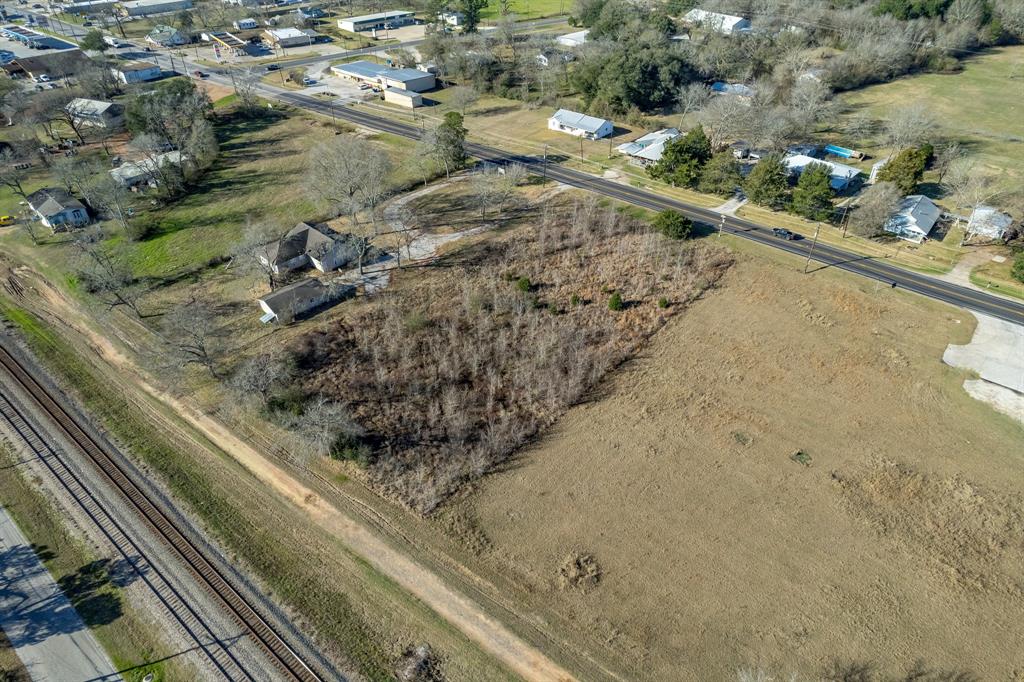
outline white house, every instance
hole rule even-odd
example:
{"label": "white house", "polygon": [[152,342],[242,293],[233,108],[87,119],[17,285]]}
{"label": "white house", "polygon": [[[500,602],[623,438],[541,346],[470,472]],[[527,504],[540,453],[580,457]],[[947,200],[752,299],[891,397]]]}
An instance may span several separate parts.
{"label": "white house", "polygon": [[181,161],[181,151],[174,150],[138,161],[124,163],[120,166],[109,171],[112,178],[122,187],[129,188],[145,184],[157,185],[159,175],[158,170],[169,164],[180,165]]}
{"label": "white house", "polygon": [[165,25],[156,25],[144,39],[149,43],[160,46],[167,47],[181,46],[188,42],[187,38],[175,28]]}
{"label": "white house", "polygon": [[89,221],[88,211],[82,203],[73,197],[64,188],[44,188],[30,194],[26,199],[30,209],[38,215],[42,224],[50,228],[55,232],[65,231],[71,227],[78,227],[86,225]]}
{"label": "white house", "polygon": [[150,81],[160,78],[162,74],[160,67],[149,62],[141,61],[132,61],[112,67],[111,71],[122,83],[129,84]]}
{"label": "white house", "polygon": [[703,10],[696,8],[689,11],[684,17],[684,21],[692,25],[698,25],[704,28],[726,35],[749,31],[752,23],[747,19],[737,16]]}
{"label": "white house", "polygon": [[569,47],[579,47],[585,43],[589,33],[589,29],[584,30],[562,35],[556,38],[556,43],[562,46]]}
{"label": "white house", "polygon": [[239,30],[247,30],[256,29],[258,26],[258,22],[253,18],[244,18],[233,22],[234,29]]}
{"label": "white house", "polygon": [[548,128],[554,130],[589,139],[599,139],[611,135],[615,127],[610,121],[563,109],[558,109],[548,120]]}
{"label": "white house", "polygon": [[462,12],[454,11],[447,11],[439,14],[438,17],[440,21],[449,26],[458,27],[462,26],[465,20],[465,16]]}
{"label": "white house", "polygon": [[941,210],[929,198],[922,195],[909,195],[902,200],[897,209],[889,218],[883,226],[884,231],[894,234],[899,238],[916,243],[921,243],[927,236],[940,216]]}
{"label": "white house", "polygon": [[67,112],[73,116],[76,124],[112,130],[118,128],[124,124],[124,106],[118,103],[82,98],[75,98],[66,107]]}
{"label": "white house", "polygon": [[987,206],[978,206],[973,210],[968,222],[965,239],[970,239],[976,236],[996,240],[1001,239],[1014,221],[1011,216],[993,207]]}
{"label": "white house", "polygon": [[309,31],[305,31],[295,28],[281,28],[277,29],[268,29],[263,32],[264,41],[275,47],[288,48],[292,47],[312,45],[316,40],[318,36],[315,32]]}
{"label": "white house", "polygon": [[793,154],[784,158],[783,162],[792,174],[800,175],[810,164],[821,164],[827,166],[830,171],[830,186],[837,191],[841,191],[847,188],[856,176],[860,175],[860,170],[854,167],[839,163],[823,160],[800,154]]}
{"label": "white house", "polygon": [[618,146],[616,150],[620,153],[630,157],[630,163],[643,166],[650,165],[660,160],[665,146],[669,142],[679,137],[681,133],[677,128],[668,128],[647,134],[633,141]]}
{"label": "white house", "polygon": [[308,267],[312,267],[321,272],[330,272],[352,261],[356,256],[357,246],[350,235],[339,234],[324,225],[312,225],[304,222],[300,222],[275,243],[270,245],[265,252],[259,255],[260,261],[278,274]]}

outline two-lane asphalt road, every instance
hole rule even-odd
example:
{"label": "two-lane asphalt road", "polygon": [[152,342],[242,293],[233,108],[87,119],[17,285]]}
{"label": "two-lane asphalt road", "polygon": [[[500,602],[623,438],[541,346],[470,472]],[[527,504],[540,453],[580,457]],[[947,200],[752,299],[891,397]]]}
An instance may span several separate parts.
{"label": "two-lane asphalt road", "polygon": [[[655,211],[675,210],[692,219],[729,233],[806,258],[811,249],[811,240],[787,241],[774,236],[770,227],[730,216],[722,224],[722,214],[649,191],[614,182],[582,172],[547,163],[537,157],[516,155],[485,145],[469,143],[466,149],[473,157],[498,163],[515,162],[523,163],[533,172],[540,173],[565,184]],[[814,248],[810,258],[825,267],[834,267],[951,304],[1018,324],[1024,325],[1024,304],[946,282],[890,264],[884,259],[865,256],[819,242]],[[271,95],[297,107],[336,117],[366,127],[417,140],[422,132],[416,127],[343,106],[332,106],[327,102],[299,94],[275,90]]]}

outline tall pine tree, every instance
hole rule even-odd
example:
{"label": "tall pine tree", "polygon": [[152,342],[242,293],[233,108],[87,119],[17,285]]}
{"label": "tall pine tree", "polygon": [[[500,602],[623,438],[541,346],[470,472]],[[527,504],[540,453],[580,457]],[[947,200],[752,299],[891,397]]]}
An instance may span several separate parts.
{"label": "tall pine tree", "polygon": [[827,220],[831,218],[834,212],[832,201],[831,175],[829,166],[819,163],[811,163],[802,172],[792,195],[791,210],[797,214],[812,220]]}
{"label": "tall pine tree", "polygon": [[711,144],[702,127],[697,126],[686,134],[665,144],[661,159],[648,170],[651,176],[677,186],[695,186],[700,178],[702,169],[711,157]]}
{"label": "tall pine tree", "polygon": [[780,155],[776,154],[770,154],[760,160],[747,177],[744,187],[745,193],[754,203],[777,210],[784,209],[788,201],[789,189],[789,172]]}

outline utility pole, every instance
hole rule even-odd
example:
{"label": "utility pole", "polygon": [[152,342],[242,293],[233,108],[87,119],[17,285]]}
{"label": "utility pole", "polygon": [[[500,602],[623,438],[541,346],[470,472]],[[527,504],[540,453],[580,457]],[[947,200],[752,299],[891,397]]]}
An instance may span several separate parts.
{"label": "utility pole", "polygon": [[723,233],[726,220],[726,216],[723,212],[720,217],[720,223],[718,232],[720,238]]}
{"label": "utility pole", "polygon": [[816,245],[818,238],[821,226],[820,222],[816,223],[816,228],[812,244],[808,252],[807,260],[806,260],[803,272],[805,274],[807,273],[812,254]]}
{"label": "utility pole", "polygon": [[579,139],[580,139],[580,153],[581,165],[584,161],[583,142],[583,136],[581,135]]}
{"label": "utility pole", "polygon": [[544,147],[543,154],[542,175],[542,179],[546,182],[547,153],[549,144],[545,144]]}

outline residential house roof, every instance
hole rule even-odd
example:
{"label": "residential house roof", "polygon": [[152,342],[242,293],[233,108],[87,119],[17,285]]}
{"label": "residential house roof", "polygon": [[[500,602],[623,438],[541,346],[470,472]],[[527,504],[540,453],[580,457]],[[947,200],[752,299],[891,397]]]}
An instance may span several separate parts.
{"label": "residential house roof", "polygon": [[[72,49],[35,56],[17,58],[4,67],[17,67],[34,76],[45,74],[58,77],[74,75],[91,62],[87,55],[79,49]],[[13,68],[7,70],[17,70]]]}
{"label": "residential house roof", "polygon": [[700,23],[707,24],[721,31],[731,31],[737,24],[746,23],[748,22],[742,17],[695,8],[689,11],[684,17],[685,20],[692,23]]}
{"label": "residential house roof", "polygon": [[623,154],[655,162],[661,159],[665,144],[681,135],[677,128],[668,128],[649,133],[633,141],[618,146],[617,151]]}
{"label": "residential house roof", "polygon": [[1011,225],[1013,221],[1011,216],[993,207],[987,206],[978,206],[973,210],[968,223],[967,232],[973,235],[979,235],[999,239]]}
{"label": "residential house roof", "polygon": [[161,44],[182,40],[182,37],[177,29],[166,25],[157,25],[151,30],[147,36],[147,40]]}
{"label": "residential house roof", "polygon": [[559,109],[551,117],[563,126],[591,133],[597,133],[605,124],[610,123],[609,121],[564,109]]}
{"label": "residential house roof", "polygon": [[130,61],[115,66],[114,68],[121,73],[125,73],[151,70],[159,67],[157,65],[146,61]]}
{"label": "residential house roof", "polygon": [[579,46],[585,43],[589,33],[589,29],[579,31],[559,36],[556,38],[556,42],[561,45],[571,47]]}
{"label": "residential house roof", "polygon": [[791,172],[802,173],[809,165],[817,163],[829,167],[833,186],[843,187],[859,174],[860,170],[854,167],[839,163],[820,159],[800,154],[793,154],[784,158],[783,162]]}
{"label": "residential house roof", "polygon": [[744,84],[736,83],[714,82],[711,87],[712,92],[720,94],[736,95],[742,97],[752,97],[754,94],[754,89]]}
{"label": "residential house roof", "polygon": [[304,222],[300,222],[267,250],[270,263],[281,264],[303,255],[307,255],[318,258],[338,242],[348,236],[335,233],[326,226],[321,224],[313,225]]}
{"label": "residential house roof", "polygon": [[169,163],[180,164],[182,159],[181,152],[176,150],[157,155],[153,157],[131,162],[127,162],[116,168],[110,170],[111,177],[126,185],[130,185],[153,174],[157,168],[161,168]]}
{"label": "residential house roof", "polygon": [[76,114],[94,116],[100,116],[109,110],[112,115],[120,113],[123,108],[122,105],[112,102],[81,98],[74,98],[67,106],[67,110]]}
{"label": "residential house roof", "polygon": [[[290,320],[297,314],[310,309],[312,303],[314,307],[317,301],[326,301],[332,288],[324,285],[320,280],[312,278],[306,278],[272,291],[259,299],[274,316]],[[265,316],[263,321],[269,321],[270,316]]]}
{"label": "residential house roof", "polygon": [[902,235],[915,234],[922,238],[929,233],[938,219],[941,212],[938,206],[927,197],[923,195],[909,195],[902,200],[897,209],[886,222],[885,227],[886,231]]}
{"label": "residential house roof", "polygon": [[85,206],[79,201],[62,188],[43,188],[29,195],[26,199],[32,209],[44,216],[55,215],[67,209],[80,209],[85,210]]}

